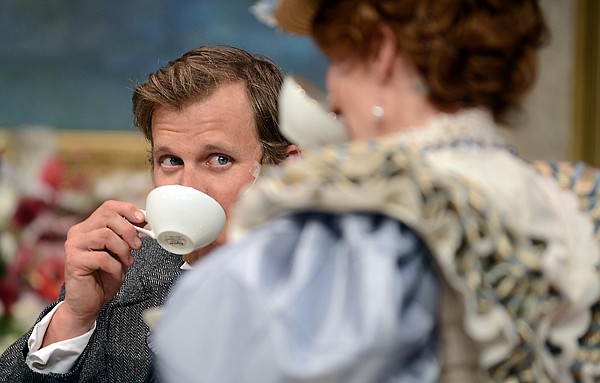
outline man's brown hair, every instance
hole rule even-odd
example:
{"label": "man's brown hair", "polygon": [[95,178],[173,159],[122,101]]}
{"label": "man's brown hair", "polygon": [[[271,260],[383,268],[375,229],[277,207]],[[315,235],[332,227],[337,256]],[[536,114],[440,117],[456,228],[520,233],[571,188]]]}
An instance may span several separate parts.
{"label": "man's brown hair", "polygon": [[135,87],[132,98],[134,123],[142,132],[147,140],[153,145],[152,120],[153,113],[159,105],[180,109],[191,103],[206,100],[222,85],[239,82],[244,84],[251,104],[258,136],[262,146],[262,164],[277,164],[286,158],[288,142],[279,131],[277,105],[278,97],[283,79],[282,71],[273,61],[263,55],[251,53],[241,49],[229,46],[199,47],[186,53],[181,57],[168,63],[168,65],[149,75],[147,81]]}

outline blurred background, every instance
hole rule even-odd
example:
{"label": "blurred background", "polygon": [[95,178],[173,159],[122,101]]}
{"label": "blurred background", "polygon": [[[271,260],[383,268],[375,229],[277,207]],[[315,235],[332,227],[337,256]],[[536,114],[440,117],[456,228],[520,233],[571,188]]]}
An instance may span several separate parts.
{"label": "blurred background", "polygon": [[64,129],[94,129],[131,130],[130,105],[131,89],[135,84],[144,80],[148,74],[191,49],[205,44],[228,44],[269,55],[287,71],[301,72],[314,81],[321,83],[326,61],[317,52],[309,40],[278,33],[258,21],[249,10],[254,0],[170,0],[112,0],[99,2],[75,0],[3,0],[0,4],[0,103],[0,125],[12,127],[24,124],[42,124]]}
{"label": "blurred background", "polygon": [[[86,217],[98,204],[107,199],[127,200],[141,205],[151,184],[145,161],[147,146],[140,133],[133,127],[131,115],[131,88],[158,68],[192,48],[209,44],[226,44],[265,54],[275,60],[286,73],[300,74],[323,88],[327,61],[307,38],[291,36],[260,23],[249,10],[255,0],[109,0],[98,2],[79,0],[1,0],[0,8],[0,350],[29,328],[44,305],[56,298],[63,276],[63,243],[68,227]],[[540,78],[526,103],[517,130],[503,135],[525,159],[580,160],[600,165],[600,113],[598,109],[600,54],[598,47],[600,4],[597,0],[540,0],[552,31],[551,42],[542,52]]]}

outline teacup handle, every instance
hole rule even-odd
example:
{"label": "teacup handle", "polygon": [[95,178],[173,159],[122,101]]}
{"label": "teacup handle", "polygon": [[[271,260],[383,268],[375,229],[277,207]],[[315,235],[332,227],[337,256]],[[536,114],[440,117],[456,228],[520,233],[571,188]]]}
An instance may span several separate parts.
{"label": "teacup handle", "polygon": [[[134,225],[134,227],[138,232],[146,235],[154,239],[157,239],[156,236],[153,231],[143,228],[139,227]],[[146,214],[145,210],[141,209],[140,210],[144,215],[146,218]]]}

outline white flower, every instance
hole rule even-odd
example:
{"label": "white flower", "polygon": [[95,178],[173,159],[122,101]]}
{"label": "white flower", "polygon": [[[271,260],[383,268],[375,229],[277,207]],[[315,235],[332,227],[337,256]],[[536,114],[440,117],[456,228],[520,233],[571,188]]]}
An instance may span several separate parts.
{"label": "white flower", "polygon": [[48,303],[41,297],[31,292],[26,291],[22,293],[19,299],[12,307],[12,316],[22,329],[25,330],[32,326],[40,313]]}
{"label": "white flower", "polygon": [[13,214],[16,206],[19,199],[19,195],[16,189],[8,182],[0,181],[0,229],[4,229],[5,225]]}
{"label": "white flower", "polygon": [[152,179],[147,171],[132,172],[118,171],[98,178],[94,185],[94,196],[99,201],[104,201],[112,199],[130,202],[139,207],[143,207],[145,203],[146,195],[152,187]]}
{"label": "white flower", "polygon": [[[13,262],[16,256],[18,246],[17,241],[15,237],[12,233],[5,231],[0,234],[0,262],[7,264],[9,264]],[[0,317],[2,316],[0,313]]]}

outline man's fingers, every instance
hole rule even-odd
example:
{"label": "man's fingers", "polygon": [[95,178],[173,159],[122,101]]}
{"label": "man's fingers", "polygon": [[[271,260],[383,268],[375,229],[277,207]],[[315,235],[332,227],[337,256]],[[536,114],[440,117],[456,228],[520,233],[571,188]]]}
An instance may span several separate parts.
{"label": "man's fingers", "polygon": [[[65,244],[66,253],[71,255],[71,258],[77,257],[76,263],[85,263],[85,261],[78,258],[88,256],[92,253],[97,252],[108,252],[114,258],[125,266],[130,266],[133,262],[130,245],[113,230],[105,227],[83,235],[69,236]],[[131,228],[132,231],[137,234],[136,230]],[[131,226],[131,224],[125,224]]]}

